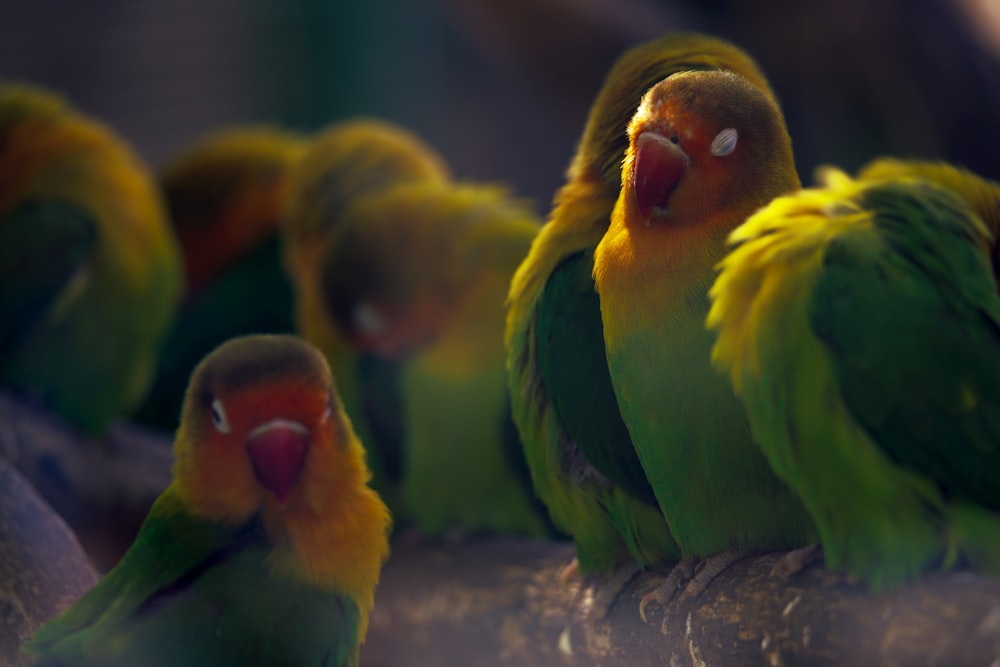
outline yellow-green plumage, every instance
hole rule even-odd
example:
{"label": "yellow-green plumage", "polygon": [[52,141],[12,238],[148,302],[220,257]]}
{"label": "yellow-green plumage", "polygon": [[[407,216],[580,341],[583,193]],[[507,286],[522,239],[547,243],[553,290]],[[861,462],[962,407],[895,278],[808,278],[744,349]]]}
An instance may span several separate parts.
{"label": "yellow-green plumage", "polygon": [[524,468],[520,443],[511,424],[506,390],[503,339],[504,300],[512,273],[526,253],[539,225],[533,212],[498,188],[476,185],[425,183],[399,186],[348,208],[324,258],[322,282],[326,303],[338,325],[361,351],[398,362],[402,434],[401,493],[406,516],[425,534],[440,535],[451,529],[541,536],[549,532],[544,513],[536,504]]}
{"label": "yellow-green plumage", "polygon": [[37,396],[73,423],[90,432],[102,432],[110,420],[131,410],[145,393],[155,367],[156,356],[176,308],[181,288],[181,265],[176,241],[168,226],[161,201],[148,170],[126,144],[100,123],[79,113],[48,92],[24,86],[4,85],[0,87],[0,381],[20,391]]}
{"label": "yellow-green plumage", "polygon": [[948,165],[880,159],[862,170],[856,179],[827,169],[819,186],[773,201],[733,233],[731,250],[712,289],[713,306],[708,322],[719,334],[713,353],[715,365],[728,373],[747,410],[755,437],[776,472],[799,494],[817,524],[828,565],[848,571],[878,586],[897,584],[934,565],[952,566],[959,558],[991,573],[1000,573],[1000,409],[1000,309],[993,263],[1000,212],[1000,186]]}
{"label": "yellow-green plumage", "polygon": [[639,466],[616,403],[606,364],[599,305],[591,277],[593,251],[609,226],[612,210],[621,188],[621,161],[628,145],[626,128],[646,90],[661,79],[685,70],[731,70],[741,73],[761,89],[770,92],[765,78],[748,54],[726,41],[699,34],[674,33],[640,45],[623,54],[612,68],[596,98],[563,187],[556,194],[552,213],[513,279],[510,292],[506,336],[511,401],[536,490],[549,509],[555,524],[573,536],[581,571],[607,571],[630,557],[643,565],[680,556]]}

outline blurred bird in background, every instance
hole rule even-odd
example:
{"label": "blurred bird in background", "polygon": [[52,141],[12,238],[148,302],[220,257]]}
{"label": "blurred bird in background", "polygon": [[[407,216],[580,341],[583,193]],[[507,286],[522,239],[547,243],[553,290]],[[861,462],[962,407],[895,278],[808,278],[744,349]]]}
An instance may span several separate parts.
{"label": "blurred bird in background", "polygon": [[398,501],[402,439],[396,365],[392,360],[386,363],[354,347],[334,320],[322,287],[322,276],[331,240],[340,233],[345,212],[352,204],[367,197],[378,197],[395,186],[410,182],[443,183],[451,176],[442,158],[417,136],[402,127],[376,119],[362,118],[335,123],[318,134],[294,173],[284,232],[284,261],[294,285],[295,330],[322,350],[337,377],[345,408],[368,451],[369,462],[373,470],[374,484],[399,518],[403,513]]}
{"label": "blurred bird in background", "polygon": [[[551,533],[545,510],[535,499],[521,443],[513,423],[507,394],[503,339],[504,303],[511,277],[538,230],[539,220],[527,205],[497,187],[457,183],[428,182],[399,185],[377,195],[360,199],[346,210],[324,255],[319,277],[326,309],[358,354],[396,365],[395,404],[374,415],[371,408],[380,406],[379,396],[366,391],[365,416],[372,425],[387,418],[398,422],[400,491],[404,516],[424,535],[441,536],[455,530],[463,533],[494,532],[540,537]],[[373,379],[362,364],[361,384],[369,387]]]}
{"label": "blurred bird in background", "polygon": [[297,171],[286,230],[286,261],[296,283],[297,322],[304,335],[323,349],[342,384],[348,413],[363,433],[376,474],[375,485],[388,498],[401,524],[411,521],[423,535],[441,536],[455,529],[465,532],[496,531],[540,536],[548,533],[548,525],[534,498],[506,401],[502,336],[503,304],[511,274],[539,228],[535,214],[500,188],[452,183],[447,165],[433,149],[408,130],[376,119],[355,119],[334,124],[319,135]]}
{"label": "blurred bird in background", "polygon": [[144,396],[152,379],[161,346],[178,304],[182,281],[179,252],[158,191],[148,170],[128,144],[104,124],[77,111],[59,97],[41,89],[7,83],[0,86],[0,383],[36,399],[88,434],[103,434],[112,420],[130,413]]}
{"label": "blurred bird in background", "polygon": [[153,386],[135,416],[138,421],[171,433],[177,427],[183,395],[191,371],[206,354],[230,337],[253,333],[287,333],[292,331],[292,289],[281,259],[280,230],[290,192],[290,174],[308,145],[305,137],[275,127],[231,127],[210,134],[174,156],[161,171],[158,179],[183,256],[187,289],[177,318],[162,349]]}

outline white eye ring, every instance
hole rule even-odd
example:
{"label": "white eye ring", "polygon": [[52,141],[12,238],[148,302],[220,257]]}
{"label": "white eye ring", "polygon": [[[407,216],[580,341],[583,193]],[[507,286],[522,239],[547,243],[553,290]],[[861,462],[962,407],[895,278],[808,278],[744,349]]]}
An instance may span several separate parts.
{"label": "white eye ring", "polygon": [[710,149],[712,155],[718,157],[726,156],[734,152],[738,142],[738,131],[734,128],[725,128],[718,133],[712,142]]}
{"label": "white eye ring", "polygon": [[225,411],[221,402],[219,399],[215,399],[211,406],[213,423],[217,431],[223,434],[229,434],[231,429],[226,417]]}

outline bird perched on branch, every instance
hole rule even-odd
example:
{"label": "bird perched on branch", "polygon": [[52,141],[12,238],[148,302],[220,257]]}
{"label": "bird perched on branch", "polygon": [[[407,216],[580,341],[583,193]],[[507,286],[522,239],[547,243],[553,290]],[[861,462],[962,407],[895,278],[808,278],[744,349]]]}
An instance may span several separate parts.
{"label": "bird perched on branch", "polygon": [[[715,264],[724,256],[726,236],[760,206],[799,187],[789,137],[774,97],[733,72],[688,72],[674,75],[649,89],[628,127],[629,145],[622,168],[622,189],[613,213],[611,225],[595,252],[594,275],[600,301],[608,363],[618,402],[639,459],[685,562],[701,567],[684,592],[696,595],[716,574],[737,559],[749,554],[803,547],[817,539],[810,517],[791,489],[773,473],[753,437],[742,405],[724,379],[710,365],[712,334],[704,327]],[[677,585],[669,579],[647,601],[671,596]]]}
{"label": "bird perched on branch", "polygon": [[648,88],[687,70],[736,71],[765,94],[771,94],[766,79],[750,57],[734,45],[703,34],[673,33],[633,48],[622,55],[611,69],[593,104],[564,186],[556,193],[553,210],[512,281],[506,328],[510,395],[534,484],[557,526],[574,537],[578,567],[581,572],[608,572],[626,562],[642,565],[679,559],[681,553],[658,506],[654,487],[647,478],[618,405],[608,369],[600,304],[592,276],[595,250],[610,225],[615,204],[623,187],[621,163],[629,144],[627,127]]}
{"label": "bird perched on branch", "polygon": [[320,352],[297,337],[260,335],[233,339],[207,355],[191,377],[174,446],[173,482],[154,504],[136,540],[121,562],[67,611],[41,627],[23,649],[33,665],[123,665],[356,665],[382,563],[388,554],[389,512],[368,483],[363,449],[343,411],[329,369]]}

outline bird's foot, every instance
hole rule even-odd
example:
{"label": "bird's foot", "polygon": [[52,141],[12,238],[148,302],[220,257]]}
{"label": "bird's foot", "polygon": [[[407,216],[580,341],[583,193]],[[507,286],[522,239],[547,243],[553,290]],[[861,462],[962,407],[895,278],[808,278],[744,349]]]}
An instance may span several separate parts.
{"label": "bird's foot", "polygon": [[691,577],[680,597],[678,602],[693,598],[698,597],[716,577],[733,564],[755,553],[744,548],[734,547],[704,559],[698,565],[696,573]]}
{"label": "bird's foot", "polygon": [[695,561],[691,559],[685,559],[677,563],[670,572],[655,589],[642,597],[639,606],[639,613],[644,623],[648,622],[646,614],[646,607],[653,602],[663,605],[669,602],[680,588],[690,581],[694,573],[694,567]]}
{"label": "bird's foot", "polygon": [[812,544],[807,546],[796,549],[786,552],[776,564],[771,569],[770,576],[788,577],[801,571],[811,564],[823,558],[823,551],[821,545],[817,544]]}
{"label": "bird's foot", "polygon": [[574,557],[571,562],[564,567],[560,572],[559,577],[560,584],[564,586],[568,584],[571,579],[579,574],[579,564],[578,559]]}
{"label": "bird's foot", "polygon": [[622,591],[627,585],[641,570],[640,566],[633,561],[620,566],[603,577],[594,584],[589,606],[590,610],[589,615],[591,619],[598,620],[606,617],[610,609]]}

